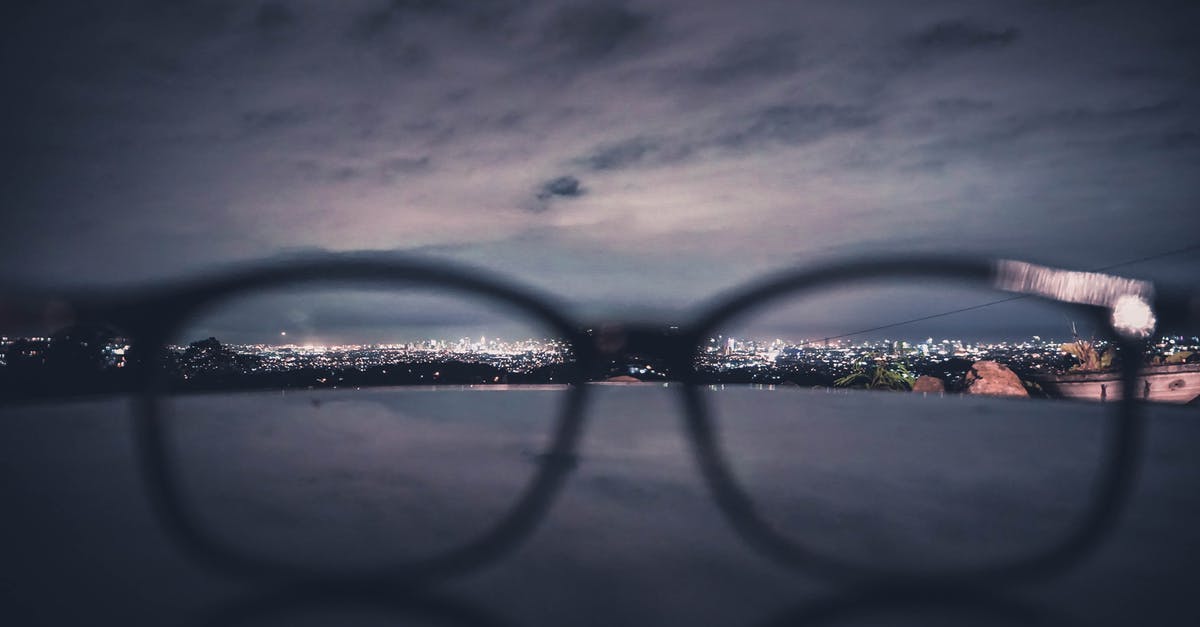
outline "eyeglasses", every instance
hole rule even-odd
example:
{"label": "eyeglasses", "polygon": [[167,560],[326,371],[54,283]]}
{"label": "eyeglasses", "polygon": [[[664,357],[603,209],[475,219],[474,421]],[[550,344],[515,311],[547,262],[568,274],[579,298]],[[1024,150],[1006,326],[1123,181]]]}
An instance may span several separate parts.
{"label": "eyeglasses", "polygon": [[[685,322],[581,325],[548,299],[477,269],[365,255],[337,255],[241,270],[114,298],[86,296],[59,301],[44,295],[8,299],[6,313],[77,324],[44,347],[59,358],[42,360],[39,376],[22,375],[19,367],[37,345],[9,342],[4,380],[9,394],[87,380],[92,391],[127,387],[135,392],[136,427],[149,495],[166,529],[192,556],[226,571],[284,577],[311,574],[429,579],[470,571],[512,549],[534,529],[575,467],[594,382],[656,382],[680,392],[687,434],[704,481],[735,533],[763,555],[784,566],[841,580],[890,575],[994,581],[1059,571],[1090,551],[1111,526],[1135,476],[1143,400],[1195,394],[1185,339],[1151,340],[1155,331],[1196,324],[1197,301],[1155,292],[1151,284],[1097,273],[1071,272],[1018,262],[932,258],[873,259],[780,273],[727,295]],[[616,493],[654,478],[635,475],[611,478]],[[107,325],[107,341],[85,333],[79,323]]]}

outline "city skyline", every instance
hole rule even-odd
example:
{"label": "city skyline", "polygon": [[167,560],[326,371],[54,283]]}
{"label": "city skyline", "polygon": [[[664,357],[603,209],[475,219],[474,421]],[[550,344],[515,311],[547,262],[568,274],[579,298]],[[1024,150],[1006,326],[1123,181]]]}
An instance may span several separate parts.
{"label": "city skyline", "polygon": [[[965,392],[975,368],[997,363],[1029,382],[1028,393],[1046,397],[1038,381],[1081,371],[1095,373],[1117,356],[1104,340],[1040,338],[995,342],[927,338],[923,341],[877,340],[792,341],[718,336],[696,346],[697,352],[688,358],[690,375],[677,371],[682,365],[662,346],[601,359],[581,372],[572,344],[558,340],[463,338],[456,341],[429,340],[399,344],[301,346],[273,344],[230,344],[211,338],[166,347],[147,363],[146,352],[123,338],[0,338],[0,383],[14,398],[47,394],[70,394],[125,391],[140,380],[128,366],[151,364],[171,389],[202,391],[252,389],[269,390],[414,386],[523,386],[595,381],[660,382],[687,380],[710,384],[748,384],[844,387],[870,369],[884,369],[897,378],[892,389],[918,389],[918,377],[936,377],[938,389]],[[1200,337],[1161,336],[1148,343],[1145,358],[1147,366],[1188,369],[1200,353]]]}

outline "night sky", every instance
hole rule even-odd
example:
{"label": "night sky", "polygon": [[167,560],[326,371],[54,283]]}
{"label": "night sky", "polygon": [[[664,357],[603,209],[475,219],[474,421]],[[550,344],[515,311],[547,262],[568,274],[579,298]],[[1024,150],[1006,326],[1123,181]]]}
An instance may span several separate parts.
{"label": "night sky", "polygon": [[[1090,269],[1186,246],[1200,240],[1200,4],[1193,2],[1110,2],[1081,0],[721,2],[696,0],[588,3],[432,0],[293,2],[116,0],[109,2],[8,2],[3,10],[4,136],[0,261],[8,278],[111,284],[166,277],[236,261],[318,250],[395,250],[487,266],[581,303],[618,303],[651,309],[686,305],[769,269],[861,253],[935,251],[1007,256]],[[1129,273],[1193,282],[1199,253],[1128,267]]]}

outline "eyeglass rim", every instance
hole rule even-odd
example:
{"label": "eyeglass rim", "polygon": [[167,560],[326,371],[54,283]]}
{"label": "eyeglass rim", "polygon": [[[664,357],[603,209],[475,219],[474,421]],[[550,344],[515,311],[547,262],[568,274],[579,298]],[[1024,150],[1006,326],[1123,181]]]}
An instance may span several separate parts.
{"label": "eyeglass rim", "polygon": [[[340,281],[391,282],[454,290],[503,302],[533,316],[563,336],[578,360],[548,450],[518,501],[498,523],[474,541],[432,558],[374,569],[351,576],[425,581],[473,570],[519,545],[539,524],[568,477],[585,423],[588,386],[581,385],[597,358],[590,341],[578,325],[546,296],[483,270],[443,262],[358,255],[334,255],[249,268],[220,276],[182,283],[153,293],[124,312],[157,311],[155,321],[125,315],[131,326],[146,330],[141,341],[150,346],[162,346],[173,330],[206,303],[262,287],[301,282]],[[781,535],[743,503],[750,503],[713,436],[711,413],[699,394],[701,388],[691,361],[703,335],[740,314],[785,294],[789,296],[839,283],[874,278],[949,278],[984,284],[993,279],[992,260],[948,257],[880,256],[783,271],[717,298],[682,334],[689,350],[676,372],[681,372],[689,441],[701,471],[720,509],[739,535],[761,554],[787,568],[840,580],[858,581],[884,576],[915,576],[913,572],[865,568],[826,558]],[[1132,486],[1143,427],[1137,399],[1124,395],[1111,421],[1105,476],[1084,522],[1064,541],[1040,555],[975,570],[959,569],[927,578],[986,581],[1021,579],[1062,570],[1095,547],[1112,525]],[[160,416],[162,392],[147,378],[135,400],[135,418],[143,469],[159,518],[192,556],[221,569],[262,576],[303,577],[322,576],[323,572],[257,559],[215,540],[193,523],[171,479]],[[1122,360],[1123,384],[1129,389],[1137,374],[1136,360]],[[1106,318],[1093,306],[1100,328],[1111,329]],[[1132,344],[1121,340],[1122,350],[1137,350]]]}
{"label": "eyeglass rim", "polygon": [[[924,572],[861,566],[826,557],[777,531],[773,525],[757,512],[716,437],[711,409],[701,393],[705,386],[694,366],[694,352],[685,372],[690,376],[682,390],[688,420],[689,440],[701,472],[720,509],[742,539],[767,558],[790,569],[816,573],[828,579],[857,584],[866,581],[901,578],[935,585],[949,581],[992,584],[1046,577],[1065,570],[1095,548],[1112,529],[1132,489],[1140,459],[1144,427],[1140,401],[1133,394],[1123,394],[1108,413],[1100,476],[1095,479],[1089,504],[1076,527],[1043,552],[977,567],[964,567]],[[781,272],[753,283],[717,300],[697,322],[688,341],[698,353],[704,338],[731,321],[778,298],[796,298],[831,287],[879,279],[913,278],[958,280],[969,286],[994,288],[996,268],[994,260],[935,256],[921,257],[896,257],[880,256]],[[1142,348],[1114,331],[1106,308],[1070,303],[1034,294],[1024,296],[1076,310],[1087,318],[1125,354],[1139,354]],[[1121,360],[1121,379],[1124,390],[1134,390],[1139,368],[1138,359]]]}
{"label": "eyeglass rim", "polygon": [[[124,317],[145,330],[137,340],[146,347],[162,347],[195,314],[219,301],[264,288],[347,281],[382,286],[424,287],[478,297],[511,307],[563,337],[581,364],[589,363],[589,345],[582,341],[576,328],[547,298],[490,273],[448,263],[356,255],[318,258],[249,268],[156,291],[128,310],[134,317],[148,311],[157,312],[153,320]],[[493,524],[467,542],[429,557],[337,574],[338,579],[427,581],[473,570],[519,545],[542,519],[575,463],[575,450],[583,424],[588,387],[582,385],[582,367],[568,368],[567,391],[559,406],[549,447],[539,457],[538,466],[515,501]],[[194,560],[218,570],[259,578],[310,579],[328,576],[327,570],[251,555],[230,545],[205,530],[186,502],[170,457],[162,404],[165,396],[164,382],[155,361],[140,369],[140,392],[134,400],[135,427],[142,471],[154,509],[172,537]]]}

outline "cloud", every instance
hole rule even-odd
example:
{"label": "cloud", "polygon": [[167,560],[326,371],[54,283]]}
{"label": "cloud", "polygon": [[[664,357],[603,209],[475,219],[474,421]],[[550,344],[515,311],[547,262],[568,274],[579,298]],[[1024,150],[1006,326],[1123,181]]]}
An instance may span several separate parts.
{"label": "cloud", "polygon": [[242,114],[241,120],[244,130],[251,133],[269,133],[284,130],[302,125],[311,120],[312,116],[301,107],[293,106],[265,109],[248,111]]}
{"label": "cloud", "polygon": [[297,17],[291,8],[279,2],[271,1],[261,5],[255,15],[254,20],[254,26],[264,33],[273,33],[281,31],[295,24]]}
{"label": "cloud", "polygon": [[429,170],[431,161],[429,156],[417,157],[397,157],[386,159],[380,166],[380,170],[385,176],[390,178],[400,175],[424,171]]}
{"label": "cloud", "polygon": [[689,163],[705,156],[716,157],[737,156],[753,150],[773,146],[798,146],[813,143],[835,135],[860,131],[876,124],[879,120],[877,115],[861,107],[825,104],[775,104],[733,117],[720,129],[701,132],[685,131],[673,135],[651,136],[641,135],[611,143],[604,143],[572,161],[597,172],[660,167]]}
{"label": "cloud", "polygon": [[876,115],[861,107],[825,104],[785,104],[766,107],[752,114],[745,125],[718,138],[716,142],[722,148],[744,150],[754,148],[767,144],[799,145],[815,142],[835,134],[863,129],[875,124],[879,120]]}
{"label": "cloud", "polygon": [[579,179],[570,175],[564,175],[546,181],[540,185],[532,202],[524,208],[531,213],[542,213],[548,210],[556,200],[578,198],[586,194],[587,190],[583,187]]}
{"label": "cloud", "polygon": [[[745,272],[749,254],[787,256],[797,249],[852,253],[854,242],[960,246],[980,251],[1032,252],[1086,266],[1103,253],[1195,230],[1197,140],[1195,47],[1184,37],[1192,10],[1185,5],[1100,3],[1077,14],[1020,1],[965,14],[917,12],[892,2],[752,3],[553,0],[290,2],[279,0],[195,2],[169,10],[140,0],[110,11],[74,0],[27,7],[0,42],[14,60],[6,75],[20,97],[7,102],[6,210],[0,257],[11,271],[72,278],[143,276],[296,246],[319,245],[335,250],[492,241],[543,226],[575,237],[553,253],[560,260],[592,245],[596,256],[660,247],[665,257],[692,250],[688,270]],[[576,264],[563,289],[576,290],[595,264]],[[529,265],[531,277],[555,258]]]}
{"label": "cloud", "polygon": [[558,177],[545,182],[540,187],[537,197],[539,200],[546,201],[557,197],[568,198],[580,197],[586,193],[578,178],[568,175]]}
{"label": "cloud", "polygon": [[998,121],[980,128],[977,138],[982,144],[999,144],[1031,137],[1038,138],[1061,138],[1065,136],[1089,138],[1093,141],[1110,138],[1114,135],[1126,135],[1159,130],[1165,120],[1170,120],[1172,113],[1181,109],[1181,102],[1167,100],[1148,104],[1113,108],[1076,107],[1039,110],[1005,116]]}
{"label": "cloud", "polygon": [[651,21],[648,15],[635,12],[619,4],[577,4],[560,9],[550,18],[545,27],[545,37],[547,42],[560,48],[568,57],[585,62],[597,61],[609,56],[622,47],[641,39],[648,31]]}
{"label": "cloud", "polygon": [[589,154],[576,161],[595,171],[618,170],[641,165],[650,166],[658,166],[685,161],[695,153],[695,147],[686,143],[666,138],[655,138],[640,136],[617,142],[601,145]]}
{"label": "cloud", "polygon": [[503,25],[517,13],[522,3],[508,0],[391,0],[381,6],[377,6],[356,16],[350,35],[365,42],[371,40],[415,22],[429,22],[438,20],[474,31],[494,31]]}
{"label": "cloud", "polygon": [[[1196,145],[1189,142],[1188,108],[1179,101],[1171,99],[1123,106],[1030,107],[1015,111],[995,104],[985,107],[937,102],[930,109],[936,120],[918,128],[911,150],[893,163],[902,168],[959,172],[985,164],[990,172],[1026,172],[1028,177],[1062,178],[1062,189],[1070,189],[1068,178],[1090,172],[1097,178],[1086,181],[1091,192],[1140,177],[1147,181],[1194,159]],[[1168,181],[1157,184],[1148,184],[1141,194],[1167,193]],[[1088,194],[1078,182],[1076,194]]]}
{"label": "cloud", "polygon": [[376,163],[362,160],[349,162],[339,162],[333,159],[323,159],[303,158],[292,162],[299,177],[304,180],[331,183],[346,183],[363,181],[374,184],[390,184],[403,177],[426,172],[431,169],[431,159],[428,155],[421,157],[395,157],[385,158]]}
{"label": "cloud", "polygon": [[1004,48],[1013,44],[1018,40],[1021,31],[1014,27],[992,27],[965,20],[949,20],[936,23],[909,37],[907,43],[917,53],[958,53],[979,50]]}
{"label": "cloud", "polygon": [[961,117],[968,116],[990,111],[996,107],[994,102],[969,98],[959,97],[957,98],[945,98],[934,101],[931,108],[938,116]]}
{"label": "cloud", "polygon": [[1200,131],[1180,131],[1178,132],[1168,132],[1161,135],[1160,139],[1162,148],[1169,150],[1184,150],[1189,149],[1194,150],[1200,148]]}
{"label": "cloud", "polygon": [[307,158],[296,160],[293,164],[296,173],[302,180],[332,183],[346,183],[360,178],[363,174],[360,168],[353,165],[341,164],[327,164],[320,160]]}
{"label": "cloud", "polygon": [[766,78],[791,74],[800,67],[799,36],[789,33],[783,33],[766,37],[751,37],[737,42],[717,52],[706,65],[695,70],[692,75],[698,82],[713,85],[722,85],[751,78]]}

